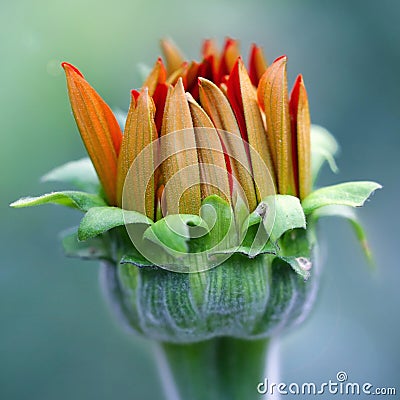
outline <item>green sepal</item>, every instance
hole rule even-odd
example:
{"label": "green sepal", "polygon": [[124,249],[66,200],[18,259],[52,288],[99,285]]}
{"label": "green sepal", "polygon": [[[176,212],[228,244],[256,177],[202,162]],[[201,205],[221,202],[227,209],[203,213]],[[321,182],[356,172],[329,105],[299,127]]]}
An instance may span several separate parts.
{"label": "green sepal", "polygon": [[101,186],[96,172],[90,159],[88,158],[83,158],[76,161],[72,161],[53,169],[40,179],[44,182],[61,182],[69,184],[80,190],[91,193],[99,193]]}
{"label": "green sepal", "polygon": [[291,266],[295,272],[301,276],[306,280],[309,279],[310,275],[311,261],[307,258],[303,257],[287,256],[278,256],[279,259],[285,262]]}
{"label": "green sepal", "polygon": [[64,231],[60,234],[62,242],[64,253],[67,257],[74,257],[84,259],[88,259],[92,260],[96,259],[112,261],[112,257],[110,251],[110,244],[107,242],[107,238],[105,236],[101,236],[94,238],[92,238],[84,242],[78,240],[77,227],[75,227]]}
{"label": "green sepal", "polygon": [[201,238],[194,240],[202,243],[197,247],[201,250],[219,249],[229,247],[230,244],[235,242],[236,238],[236,231],[234,221],[234,215],[230,204],[217,195],[211,195],[204,199],[200,211],[200,216],[209,228],[208,234]]}
{"label": "green sepal", "polygon": [[79,240],[83,241],[96,236],[113,228],[124,225],[134,224],[151,225],[153,222],[144,215],[135,211],[126,211],[116,207],[107,207],[93,207],[87,212],[81,221],[78,232],[78,236]]}
{"label": "green sepal", "polygon": [[321,169],[325,162],[327,162],[331,170],[337,174],[338,170],[334,157],[337,153],[339,149],[338,143],[337,143],[335,138],[324,128],[320,126],[316,125],[311,125],[311,156],[312,178],[314,184]]}
{"label": "green sepal", "polygon": [[151,241],[157,244],[170,254],[175,255],[178,253],[187,253],[189,250],[188,242],[193,238],[199,238],[204,236],[209,230],[208,226],[204,220],[198,215],[184,214],[177,214],[166,216],[149,227],[144,233],[143,238]]}
{"label": "green sepal", "polygon": [[314,298],[316,275],[306,281],[282,260],[270,255],[261,255],[253,259],[238,254],[234,254],[218,266],[207,271],[187,274],[176,273],[159,268],[137,268],[136,262],[109,266],[109,270],[115,274],[115,283],[113,288],[119,291],[115,304],[126,316],[132,328],[148,337],[159,341],[181,343],[192,343],[220,336],[229,336],[251,339],[266,337],[277,334],[287,327],[291,326],[306,315]]}
{"label": "green sepal", "polygon": [[270,240],[261,247],[257,248],[251,245],[246,245],[246,243],[242,244],[238,246],[222,250],[217,250],[210,253],[210,255],[226,254],[227,255],[239,254],[244,255],[251,259],[264,254],[277,255],[280,249],[278,245]]}
{"label": "green sepal", "polygon": [[90,208],[95,207],[108,206],[101,196],[89,193],[77,191],[62,191],[60,192],[54,192],[35,197],[24,197],[10,204],[11,207],[18,208],[34,206],[45,204],[56,204],[78,209],[84,212],[88,211]]}
{"label": "green sepal", "polygon": [[354,182],[348,182],[322,188],[314,191],[305,198],[302,202],[302,206],[306,215],[310,214],[321,207],[333,205],[341,205],[355,207],[361,207],[374,191],[381,188],[382,186],[376,182],[364,181],[356,181]]}
{"label": "green sepal", "polygon": [[140,268],[147,267],[160,268],[142,256],[139,252],[129,254],[123,255],[119,262],[121,264],[130,264]]}
{"label": "green sepal", "polygon": [[310,277],[310,270],[313,268],[310,256],[314,242],[315,243],[313,235],[314,235],[314,228],[309,228],[308,230],[302,229],[295,229],[287,232],[280,238],[279,244],[281,249],[278,255],[279,259],[287,264],[299,275],[306,280]]}
{"label": "green sepal", "polygon": [[276,241],[286,232],[298,228],[306,228],[306,221],[304,213],[299,200],[297,197],[286,195],[275,195],[273,199],[270,195],[266,200],[267,204],[269,203],[275,207],[275,218],[272,230],[270,234],[271,240]]}
{"label": "green sepal", "polygon": [[353,208],[346,206],[326,206],[315,211],[312,216],[316,221],[321,217],[331,216],[340,217],[347,219],[351,225],[356,236],[367,259],[369,263],[372,267],[375,267],[375,264],[372,253],[370,249],[365,231],[362,225],[359,220],[356,212]]}

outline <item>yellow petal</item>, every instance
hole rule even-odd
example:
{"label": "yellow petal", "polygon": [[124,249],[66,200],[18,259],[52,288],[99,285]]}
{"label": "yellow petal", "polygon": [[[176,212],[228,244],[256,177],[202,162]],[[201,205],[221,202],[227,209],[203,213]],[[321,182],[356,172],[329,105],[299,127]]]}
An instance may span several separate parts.
{"label": "yellow petal", "polygon": [[273,166],[270,155],[263,122],[258,104],[256,91],[251,82],[243,62],[239,59],[232,71],[228,83],[228,97],[235,112],[238,121],[243,120],[239,125],[242,131],[242,136],[247,140],[250,145],[250,151],[249,149],[254,180],[256,185],[257,200],[260,201],[269,195],[276,194]]}
{"label": "yellow petal", "polygon": [[304,84],[302,76],[299,75],[294,85],[291,95],[290,104],[290,108],[292,120],[292,131],[296,138],[297,149],[298,175],[298,191],[300,199],[305,198],[311,191],[312,182],[311,173],[311,152],[310,129],[311,124],[310,117],[307,93]]}
{"label": "yellow petal", "polygon": [[165,107],[162,128],[162,134],[160,148],[161,156],[163,161],[161,168],[163,176],[163,181],[165,185],[164,194],[168,214],[173,214],[177,213],[192,214],[198,214],[201,205],[200,176],[194,131],[188,103],[185,94],[181,77],[175,86],[168,94]]}
{"label": "yellow petal", "polygon": [[230,165],[232,169],[232,173],[243,190],[247,200],[250,211],[254,210],[257,205],[257,201],[256,196],[253,179],[251,175],[251,167],[235,116],[227,98],[219,88],[214,84],[206,79],[200,78],[200,95],[201,105],[211,119],[214,125],[219,131],[223,144],[226,148],[229,155]]}
{"label": "yellow petal", "polygon": [[224,153],[218,133],[207,114],[193,98],[189,93],[187,96],[193,122],[196,142],[200,164],[201,190],[202,198],[215,194],[230,202],[230,189]]}
{"label": "yellow petal", "polygon": [[[123,190],[125,190],[124,201],[124,208],[144,213],[150,218],[154,219],[155,184],[154,179],[155,156],[153,146],[150,144],[157,139],[157,130],[154,122],[155,108],[152,98],[149,95],[147,88],[145,88],[137,99],[135,108],[135,102],[133,97],[127,117],[121,149],[118,160],[118,183],[117,188],[119,205],[122,206],[122,198]],[[128,173],[132,165],[133,162],[134,169]],[[146,151],[142,152],[146,147]]]}
{"label": "yellow petal", "polygon": [[84,144],[96,170],[107,198],[110,205],[116,205],[117,163],[117,159],[122,139],[122,135],[117,120],[109,107],[99,95],[84,78],[77,68],[67,63],[62,63],[66,76],[70,101],[73,113]]}
{"label": "yellow petal", "polygon": [[183,56],[178,48],[171,40],[163,39],[161,42],[161,48],[166,60],[167,69],[168,75],[172,73],[176,70],[183,64],[184,60]]}
{"label": "yellow petal", "polygon": [[287,59],[285,56],[277,59],[267,70],[261,78],[258,88],[258,100],[266,115],[267,127],[267,134],[268,142],[270,146],[275,167],[277,172],[279,193],[284,194],[296,195],[296,191],[294,179],[292,152],[292,140],[289,110],[286,67]]}

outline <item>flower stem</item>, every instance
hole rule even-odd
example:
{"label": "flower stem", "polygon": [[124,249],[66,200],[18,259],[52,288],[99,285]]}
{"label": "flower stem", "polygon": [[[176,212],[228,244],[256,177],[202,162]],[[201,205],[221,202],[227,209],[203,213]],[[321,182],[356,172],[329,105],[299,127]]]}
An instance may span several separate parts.
{"label": "flower stem", "polygon": [[246,340],[224,337],[191,344],[182,344],[160,343],[157,348],[157,359],[166,394],[168,400],[245,400],[260,399],[256,386],[264,379],[269,339],[256,340]]}

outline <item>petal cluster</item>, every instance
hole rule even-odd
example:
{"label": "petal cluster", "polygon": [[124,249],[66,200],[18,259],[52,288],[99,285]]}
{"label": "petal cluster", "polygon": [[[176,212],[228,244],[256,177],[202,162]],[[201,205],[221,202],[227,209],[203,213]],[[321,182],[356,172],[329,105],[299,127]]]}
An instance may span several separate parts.
{"label": "petal cluster", "polygon": [[[173,212],[197,214],[205,197],[215,194],[234,204],[238,195],[243,196],[251,212],[265,196],[276,193],[295,195],[303,199],[311,190],[310,133],[310,117],[306,90],[301,75],[296,80],[289,98],[287,80],[287,57],[280,57],[269,66],[260,47],[252,46],[247,69],[241,58],[238,41],[228,38],[220,52],[213,40],[206,40],[202,47],[202,61],[187,62],[172,41],[162,41],[165,64],[159,57],[140,90],[131,91],[131,101],[123,133],[109,107],[75,67],[67,63],[62,64],[66,74],[70,101],[76,122],[87,150],[99,177],[109,204],[126,207],[142,212],[154,220]],[[131,201],[122,204],[127,192]],[[177,131],[184,134],[171,135]],[[134,162],[141,156],[140,162]]]}

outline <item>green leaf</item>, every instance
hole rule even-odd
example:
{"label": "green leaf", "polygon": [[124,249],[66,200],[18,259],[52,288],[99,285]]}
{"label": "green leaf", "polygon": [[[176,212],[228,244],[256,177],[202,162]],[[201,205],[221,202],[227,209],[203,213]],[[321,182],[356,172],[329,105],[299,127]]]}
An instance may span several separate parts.
{"label": "green leaf", "polygon": [[276,241],[287,231],[297,228],[306,228],[306,221],[304,213],[299,200],[297,197],[288,195],[276,195],[272,196],[268,196],[263,202],[268,206],[269,211],[267,211],[267,218],[264,217],[263,221],[267,231],[271,229],[269,227],[270,223],[268,215],[274,216],[271,211],[275,209],[275,217],[270,235],[271,240]]}
{"label": "green leaf", "polygon": [[83,241],[96,236],[115,227],[127,224],[136,224],[151,225],[153,222],[144,215],[135,211],[126,211],[116,207],[92,207],[85,215],[81,221],[78,231],[78,236],[79,240]]}
{"label": "green leaf", "polygon": [[81,210],[82,211],[88,211],[91,207],[105,206],[107,205],[101,197],[97,195],[84,192],[74,191],[64,191],[60,192],[54,192],[37,197],[28,197],[22,198],[10,204],[11,207],[18,208],[34,206],[50,203],[53,204],[57,204]]}
{"label": "green leaf", "polygon": [[317,210],[312,214],[315,219],[319,219],[321,217],[332,216],[336,216],[341,217],[347,219],[350,223],[353,229],[366,257],[368,261],[371,266],[375,266],[372,253],[369,247],[366,235],[364,229],[359,220],[356,212],[354,209],[347,206],[327,206]]}
{"label": "green leaf", "polygon": [[290,265],[296,273],[297,273],[301,276],[306,280],[310,277],[311,273],[310,272],[312,265],[311,261],[307,258],[306,257],[284,256],[278,256],[278,258]]}
{"label": "green leaf", "polygon": [[153,263],[149,261],[145,258],[139,253],[138,252],[134,254],[127,254],[122,257],[120,261],[120,264],[131,264],[141,268],[144,267],[158,267],[153,264]]}
{"label": "green leaf", "polygon": [[217,195],[211,195],[204,199],[200,211],[200,216],[209,228],[209,233],[195,240],[200,242],[199,248],[203,250],[207,249],[226,247],[233,244],[236,234],[233,212],[231,206],[227,202]]}
{"label": "green leaf", "polygon": [[235,247],[210,252],[210,255],[231,254],[241,254],[246,256],[251,259],[263,254],[267,254],[276,255],[279,253],[279,249],[278,245],[270,240],[269,240],[260,248],[256,249],[252,244],[248,245],[245,242],[240,245]]}
{"label": "green leaf", "polygon": [[312,160],[311,162],[313,183],[316,180],[320,170],[325,162],[329,162],[328,163],[332,171],[336,173],[338,170],[334,157],[338,151],[339,147],[334,137],[324,128],[317,125],[311,125],[311,156]]}
{"label": "green leaf", "polygon": [[67,257],[75,257],[83,259],[103,259],[112,261],[112,258],[110,254],[109,249],[104,239],[100,237],[90,239],[84,242],[78,241],[77,228],[75,227],[61,233],[62,240],[62,244],[64,252]]}
{"label": "green leaf", "polygon": [[187,253],[189,250],[187,242],[192,238],[204,236],[209,230],[207,225],[203,219],[200,216],[188,214],[176,214],[174,215],[168,215],[150,226],[144,233],[143,238],[147,239],[157,244],[170,254],[183,253]]}
{"label": "green leaf", "polygon": [[348,182],[319,189],[313,192],[303,200],[302,204],[305,214],[309,214],[321,207],[332,205],[342,205],[354,207],[358,207],[362,206],[372,193],[376,190],[381,188],[382,186],[376,182],[362,181],[357,182]]}
{"label": "green leaf", "polygon": [[80,160],[69,162],[52,170],[41,178],[42,182],[54,181],[67,183],[72,185],[78,189],[91,193],[99,193],[101,186],[95,170],[92,163],[89,158],[84,158]]}

